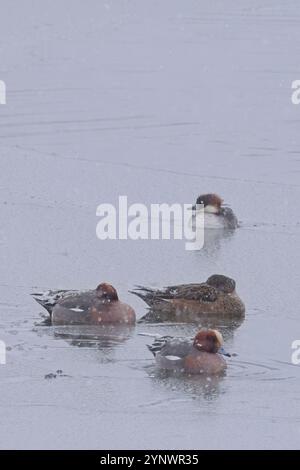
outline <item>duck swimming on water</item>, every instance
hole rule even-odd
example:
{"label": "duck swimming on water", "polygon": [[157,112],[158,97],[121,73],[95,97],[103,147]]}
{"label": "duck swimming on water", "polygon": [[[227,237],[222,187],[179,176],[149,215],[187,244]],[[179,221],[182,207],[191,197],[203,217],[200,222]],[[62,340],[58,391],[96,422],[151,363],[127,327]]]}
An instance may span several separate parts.
{"label": "duck swimming on water", "polygon": [[[196,226],[203,225],[203,219],[204,221],[204,229],[236,229],[239,225],[238,220],[232,209],[226,205],[223,204],[223,199],[216,194],[212,193],[203,194],[198,197],[195,204],[192,208],[193,212],[192,218],[192,222],[196,224]],[[202,205],[202,207],[198,208],[197,205]]]}
{"label": "duck swimming on water", "polygon": [[53,324],[61,325],[72,324],[95,324],[99,325],[106,324],[134,324],[136,318],[134,310],[128,305],[120,301],[116,290],[113,286],[107,283],[101,283],[93,290],[80,291],[60,290],[32,294],[35,300],[45,308],[49,313]]}
{"label": "duck swimming on water", "polygon": [[223,356],[231,356],[223,348],[223,339],[221,334],[218,330],[204,328],[199,330],[193,339],[189,338],[176,338],[168,336],[159,337],[155,339],[152,345],[148,345],[148,349],[152,352],[155,358],[157,366],[162,369],[170,370],[174,370],[191,374],[206,374],[210,375],[223,373],[227,366],[226,362]]}
{"label": "duck swimming on water", "polygon": [[216,274],[209,277],[206,282],[200,283],[185,284],[170,286],[160,289],[138,286],[131,292],[144,300],[151,310],[142,318],[145,320],[155,321],[192,322],[197,321],[204,315],[209,317],[212,316],[224,318],[243,318],[245,311],[245,305],[235,291],[236,284],[234,280],[224,275]]}

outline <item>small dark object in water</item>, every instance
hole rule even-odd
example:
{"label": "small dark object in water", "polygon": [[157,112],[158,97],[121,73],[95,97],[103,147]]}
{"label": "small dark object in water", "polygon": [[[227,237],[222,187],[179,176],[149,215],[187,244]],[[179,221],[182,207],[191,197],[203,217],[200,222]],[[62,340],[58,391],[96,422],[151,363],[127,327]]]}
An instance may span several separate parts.
{"label": "small dark object in water", "polygon": [[52,379],[57,377],[57,375],[52,373],[48,373],[50,374],[47,374],[43,377],[46,379]]}

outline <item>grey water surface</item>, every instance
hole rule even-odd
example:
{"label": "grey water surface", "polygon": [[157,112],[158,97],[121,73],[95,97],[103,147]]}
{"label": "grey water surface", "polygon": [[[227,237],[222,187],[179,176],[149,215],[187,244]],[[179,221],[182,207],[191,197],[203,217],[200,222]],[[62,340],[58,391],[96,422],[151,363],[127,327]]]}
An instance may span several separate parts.
{"label": "grey water surface", "polygon": [[[23,449],[153,448],[162,449],[300,448],[300,367],[291,363],[293,341],[300,338],[299,302],[300,180],[300,107],[291,103],[292,82],[300,78],[300,12],[297,0],[190,1],[176,0],[157,1],[5,0],[1,1],[0,52],[0,77],[7,85],[7,105],[0,105],[0,247],[1,257],[0,292],[0,338],[7,346],[7,365],[0,365],[0,448]],[[139,333],[193,335],[199,325],[139,324],[130,329],[78,327],[54,327],[42,325],[41,309],[28,294],[42,288],[92,288],[102,281],[112,282],[122,299],[135,307],[139,319],[147,311],[143,302],[128,292],[136,283],[154,286],[202,281],[215,272],[235,277],[238,291],[246,304],[246,319],[239,325],[218,324],[224,335],[226,349],[237,354],[229,359],[227,374],[220,378],[166,376],[156,370],[146,344],[152,339]],[[119,195],[128,195],[128,203],[193,203],[202,192],[218,192],[237,214],[243,225],[233,234],[222,234],[206,240],[202,251],[185,251],[184,241],[142,240],[99,241],[96,236],[96,207],[103,202],[117,204]]]}

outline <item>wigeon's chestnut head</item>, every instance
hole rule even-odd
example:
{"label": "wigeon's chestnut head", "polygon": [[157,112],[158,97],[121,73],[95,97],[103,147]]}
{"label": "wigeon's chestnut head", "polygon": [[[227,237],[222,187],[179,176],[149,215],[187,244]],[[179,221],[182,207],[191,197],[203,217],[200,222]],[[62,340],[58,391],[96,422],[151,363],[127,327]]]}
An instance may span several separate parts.
{"label": "wigeon's chestnut head", "polygon": [[116,289],[111,285],[107,283],[102,283],[97,286],[96,291],[97,297],[102,299],[106,301],[118,301],[118,295]]}
{"label": "wigeon's chestnut head", "polygon": [[209,286],[215,287],[218,291],[229,294],[234,292],[235,290],[236,284],[234,280],[234,279],[228,277],[223,275],[216,274],[209,277],[206,282]]}
{"label": "wigeon's chestnut head", "polygon": [[173,338],[169,336],[161,337],[156,338],[153,344],[148,347],[155,357],[156,363],[159,368],[181,372],[185,372],[189,374],[204,374],[211,375],[220,374],[224,372],[227,366],[226,361],[222,355],[231,356],[222,349],[223,339],[219,331],[211,329],[201,329],[193,339],[189,338]]}
{"label": "wigeon's chestnut head", "polygon": [[136,319],[134,310],[128,305],[120,301],[116,290],[113,286],[107,283],[101,283],[94,290],[80,291],[68,291],[64,290],[58,291],[50,291],[43,293],[32,294],[36,301],[44,307],[50,314],[51,320],[53,324],[82,324],[93,325],[116,324],[134,324]]}
{"label": "wigeon's chestnut head", "polygon": [[223,345],[223,339],[221,334],[219,331],[212,329],[201,329],[196,335],[193,342],[194,347],[200,351],[204,351],[210,353],[217,353]]}
{"label": "wigeon's chestnut head", "polygon": [[149,305],[150,309],[142,319],[146,321],[191,322],[197,322],[204,318],[210,317],[235,320],[244,318],[245,310],[244,304],[235,291],[236,284],[234,280],[224,275],[214,274],[208,278],[206,282],[200,283],[183,284],[170,286],[160,289],[138,286],[131,292],[145,301]]}
{"label": "wigeon's chestnut head", "polygon": [[[198,197],[196,201],[196,205],[192,206],[193,211],[192,222],[198,227],[204,227],[204,229],[236,229],[239,225],[238,220],[233,211],[229,206],[223,205],[223,199],[219,195],[212,193],[203,194]],[[197,209],[200,209],[201,217],[198,216],[199,212]],[[196,207],[201,204],[203,208]]]}

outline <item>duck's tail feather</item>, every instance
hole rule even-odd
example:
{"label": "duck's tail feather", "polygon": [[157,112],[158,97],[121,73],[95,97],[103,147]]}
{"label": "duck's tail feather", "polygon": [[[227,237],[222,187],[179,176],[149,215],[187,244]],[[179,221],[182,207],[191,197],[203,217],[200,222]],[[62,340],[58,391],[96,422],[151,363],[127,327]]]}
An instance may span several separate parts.
{"label": "duck's tail feather", "polygon": [[156,295],[158,290],[150,288],[147,288],[143,286],[135,286],[134,290],[130,290],[129,292],[137,296],[147,303],[150,306],[152,306],[157,297]]}
{"label": "duck's tail feather", "polygon": [[34,294],[30,294],[34,299],[37,303],[39,303],[42,307],[46,309],[51,316],[52,310],[54,305],[52,304],[46,299],[42,297],[42,294],[36,293],[32,293]]}
{"label": "duck's tail feather", "polygon": [[50,315],[52,314],[52,310],[55,305],[60,298],[61,298],[64,293],[69,292],[66,290],[62,290],[54,291],[48,290],[50,291],[32,293],[30,294],[36,301],[38,303],[44,307],[49,313]]}
{"label": "duck's tail feather", "polygon": [[172,336],[157,336],[154,341],[151,345],[147,344],[148,349],[151,351],[154,356],[156,356],[157,353],[161,351],[161,350],[165,345],[168,340],[172,339]]}

